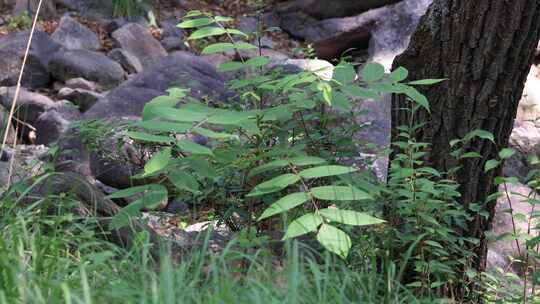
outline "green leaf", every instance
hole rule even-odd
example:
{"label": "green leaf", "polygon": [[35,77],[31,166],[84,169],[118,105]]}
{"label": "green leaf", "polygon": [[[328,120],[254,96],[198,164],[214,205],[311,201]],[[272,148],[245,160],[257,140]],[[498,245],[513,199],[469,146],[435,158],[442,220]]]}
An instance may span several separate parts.
{"label": "green leaf", "polygon": [[239,35],[244,37],[247,38],[250,36],[241,31],[236,29],[228,29],[225,31],[229,34],[234,35]]}
{"label": "green leaf", "polygon": [[219,64],[218,69],[218,71],[222,72],[226,72],[233,71],[245,68],[247,66],[242,62],[230,61],[232,62],[227,62]]}
{"label": "green leaf", "polygon": [[218,139],[238,139],[237,135],[220,132],[215,132],[215,131],[199,127],[193,129],[193,132],[209,138]]}
{"label": "green leaf", "polygon": [[140,193],[150,190],[155,186],[153,185],[143,185],[141,186],[137,186],[117,191],[105,197],[109,199],[124,198],[129,197],[134,195]]}
{"label": "green leaf", "polygon": [[322,200],[341,201],[368,200],[371,200],[372,198],[369,194],[363,191],[351,186],[322,186],[320,187],[316,187],[311,189],[312,195],[318,199]]}
{"label": "green leaf", "polygon": [[317,89],[322,93],[323,99],[327,104],[331,106],[332,104],[332,88],[328,83],[324,82],[319,82],[317,86]]}
{"label": "green leaf", "polygon": [[199,39],[212,36],[217,36],[222,35],[226,33],[226,30],[222,28],[218,27],[217,27],[207,26],[209,27],[204,27],[197,30],[191,34],[188,38],[188,40],[192,40]]}
{"label": "green leaf", "polygon": [[475,129],[467,134],[464,138],[465,141],[468,141],[472,139],[477,137],[483,139],[488,140],[494,143],[495,143],[495,140],[493,135],[491,132],[479,129]]}
{"label": "green leaf", "polygon": [[270,58],[262,56],[257,56],[246,61],[245,64],[245,65],[253,67],[260,67],[265,65],[268,64]]}
{"label": "green leaf", "polygon": [[431,85],[439,83],[448,79],[423,79],[425,80],[420,80],[408,82],[409,85]]}
{"label": "green leaf", "polygon": [[252,177],[259,174],[273,170],[279,168],[285,167],[289,165],[289,161],[287,160],[275,160],[257,167],[256,167],[249,172],[248,177]]}
{"label": "green leaf", "polygon": [[354,97],[357,97],[363,99],[371,99],[378,100],[382,98],[376,93],[370,90],[354,85],[347,85],[349,86],[342,87],[343,92],[344,92]]}
{"label": "green leaf", "polygon": [[201,54],[205,55],[210,54],[224,52],[235,49],[235,47],[233,43],[217,43],[209,45],[202,50]]}
{"label": "green leaf", "polygon": [[399,82],[406,79],[407,78],[409,73],[408,70],[403,67],[399,67],[393,71],[392,72],[389,76],[389,79],[394,82]]}
{"label": "green leaf", "polygon": [[206,17],[202,18],[192,19],[184,21],[177,25],[177,27],[185,29],[194,28],[209,25],[214,23],[215,21],[211,18]]}
{"label": "green leaf", "polygon": [[186,151],[192,154],[199,155],[204,155],[213,156],[213,153],[211,149],[202,145],[196,143],[190,140],[185,139],[181,139],[176,142],[177,146],[184,151]]}
{"label": "green leaf", "polygon": [[171,158],[171,154],[172,150],[170,147],[168,147],[157,153],[145,164],[144,169],[144,175],[142,176],[147,176],[152,174],[161,170],[167,166]]}
{"label": "green leaf", "polygon": [[323,222],[322,216],[312,213],[306,214],[298,218],[289,224],[289,225],[283,239],[288,239],[303,235],[310,232],[315,231]]}
{"label": "green leaf", "polygon": [[369,63],[365,65],[365,66],[362,70],[362,78],[367,82],[372,82],[380,80],[384,77],[384,72],[385,74],[384,68],[381,64],[375,63]]}
{"label": "green leaf", "polygon": [[348,234],[341,230],[331,225],[323,224],[319,230],[317,235],[317,239],[327,250],[336,254],[344,259],[348,256],[352,243],[350,238]]}
{"label": "green leaf", "polygon": [[298,193],[294,193],[283,197],[274,203],[265,210],[258,220],[261,220],[286,211],[298,206],[304,203],[310,199],[309,194],[304,192],[300,192]]}
{"label": "green leaf", "polygon": [[487,172],[499,166],[500,162],[497,160],[492,159],[487,161],[484,168],[484,172]]}
{"label": "green leaf", "polygon": [[500,159],[504,160],[509,158],[513,156],[515,154],[515,150],[514,150],[510,148],[503,148],[498,154]]}
{"label": "green leaf", "polygon": [[142,132],[127,132],[127,135],[131,138],[135,140],[142,141],[158,143],[162,143],[167,144],[172,142],[172,138],[167,136],[163,136],[150,134]]}
{"label": "green leaf", "polygon": [[192,11],[188,11],[186,15],[183,17],[186,18],[195,17],[203,15],[203,13],[199,10],[190,10]]}
{"label": "green leaf", "polygon": [[346,95],[340,92],[334,90],[333,95],[332,106],[337,109],[345,111],[350,111],[354,108]]}
{"label": "green leaf", "polygon": [[351,83],[355,80],[357,75],[354,66],[346,62],[342,62],[339,64],[334,68],[333,79],[342,85]]}
{"label": "green leaf", "polygon": [[429,113],[430,109],[428,99],[422,94],[414,88],[413,87],[409,87],[407,89],[404,93],[411,99],[416,103],[427,110]]}
{"label": "green leaf", "polygon": [[270,180],[264,182],[258,185],[254,188],[250,192],[246,197],[251,197],[258,196],[279,191],[299,181],[300,177],[294,174],[288,173],[289,174],[284,174],[276,177]]}
{"label": "green leaf", "polygon": [[132,124],[132,126],[149,130],[156,131],[175,133],[184,133],[192,128],[192,124],[186,123],[177,123],[157,121],[139,121],[141,122],[136,122]]}
{"label": "green leaf", "polygon": [[331,221],[332,221],[348,225],[359,226],[374,225],[383,223],[386,221],[378,219],[367,214],[350,210],[343,210],[335,208],[328,208],[322,209],[319,212],[323,217]]}
{"label": "green leaf", "polygon": [[119,229],[126,226],[130,224],[131,218],[140,214],[140,211],[143,207],[142,201],[135,201],[120,210],[111,220],[110,224],[110,228],[114,230]]}
{"label": "green leaf", "polygon": [[176,170],[174,171],[170,171],[167,176],[169,180],[177,189],[190,192],[194,194],[200,193],[199,186],[198,182],[192,175],[180,170]]}
{"label": "green leaf", "polygon": [[258,49],[258,47],[252,44],[244,42],[239,42],[235,44],[235,48],[239,50],[243,50]]}
{"label": "green leaf", "polygon": [[318,157],[304,156],[302,157],[294,157],[289,159],[290,163],[296,166],[302,166],[315,165],[324,164],[328,162],[324,159]]}
{"label": "green leaf", "polygon": [[344,166],[332,165],[327,166],[321,166],[304,170],[299,173],[301,177],[306,179],[326,177],[352,173],[357,171],[357,169],[349,167]]}
{"label": "green leaf", "polygon": [[215,19],[218,22],[229,22],[234,21],[234,19],[230,17],[222,16],[216,16]]}
{"label": "green leaf", "polygon": [[468,158],[481,158],[482,156],[477,152],[467,152],[460,156],[461,159]]}

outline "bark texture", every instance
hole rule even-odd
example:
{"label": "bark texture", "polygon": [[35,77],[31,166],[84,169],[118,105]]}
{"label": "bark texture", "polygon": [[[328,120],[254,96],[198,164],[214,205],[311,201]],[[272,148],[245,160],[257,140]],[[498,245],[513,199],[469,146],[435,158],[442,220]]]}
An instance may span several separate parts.
{"label": "bark texture", "polygon": [[[449,78],[443,84],[422,89],[430,102],[432,113],[418,112],[414,121],[427,123],[416,136],[419,141],[432,143],[426,160],[428,164],[442,171],[446,171],[457,164],[450,156],[450,140],[462,137],[471,130],[482,129],[492,132],[496,139],[496,144],[483,140],[477,140],[470,144],[467,150],[479,152],[484,158],[469,159],[461,164],[463,168],[457,176],[460,185],[461,201],[466,207],[471,203],[483,203],[487,196],[495,192],[493,180],[501,171],[495,170],[485,173],[483,169],[486,161],[495,158],[499,150],[507,146],[512,129],[518,105],[540,36],[540,0],[435,0],[421,21],[406,51],[395,60],[394,67],[402,66],[410,70],[410,79]],[[461,234],[480,239],[480,243],[473,249],[478,257],[471,266],[482,271],[486,266],[487,247],[485,233],[490,227],[494,213],[495,201],[484,206],[490,215],[488,219],[472,213],[474,219],[467,230]],[[410,106],[403,96],[394,96],[392,103],[392,141],[397,139],[397,126],[409,124],[408,112],[398,109]]]}

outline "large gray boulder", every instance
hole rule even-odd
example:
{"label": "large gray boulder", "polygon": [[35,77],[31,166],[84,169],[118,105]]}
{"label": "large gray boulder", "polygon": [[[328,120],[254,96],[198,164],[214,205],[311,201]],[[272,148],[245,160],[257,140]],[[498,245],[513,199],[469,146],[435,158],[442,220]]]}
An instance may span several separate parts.
{"label": "large gray boulder", "polygon": [[[28,59],[26,63],[22,84],[26,87],[31,88],[36,88],[44,86],[51,82],[51,78],[48,69],[48,64],[53,55],[62,47],[52,39],[45,33],[38,30],[34,34]],[[29,37],[30,31],[20,31],[0,38],[0,86],[11,86],[16,85],[22,64],[22,61]]]}
{"label": "large gray boulder", "polygon": [[281,22],[281,28],[293,36],[313,44],[319,58],[328,59],[339,58],[342,53],[350,48],[367,49],[371,38],[371,32],[378,19],[389,17],[388,16],[389,9],[385,7],[378,9],[369,11],[363,14],[352,17],[318,20],[310,16],[303,12],[295,12],[282,15]]}
{"label": "large gray boulder", "polygon": [[72,50],[78,49],[99,50],[101,46],[98,36],[88,28],[78,22],[73,18],[65,14],[61,19],[57,28],[51,36],[56,41],[67,49]]}
{"label": "large gray boulder", "polygon": [[112,90],[108,94],[85,113],[85,118],[140,117],[145,104],[155,97],[165,94],[167,89],[173,86],[177,86],[191,89],[192,94],[196,96],[211,95],[223,100],[227,96],[222,76],[218,73],[212,65],[202,58],[187,52],[174,52],[163,59],[158,63]]}
{"label": "large gray boulder", "polygon": [[149,32],[147,28],[135,23],[128,23],[112,33],[113,38],[121,48],[128,52],[138,59],[144,69],[148,68],[163,58],[167,56],[167,52],[160,43]]}
{"label": "large gray boulder", "polygon": [[[54,108],[56,105],[54,101],[46,96],[29,91],[23,88],[20,89],[16,105],[16,114],[19,120],[29,124],[33,125],[39,116],[44,112],[51,108]],[[0,87],[0,105],[7,109],[11,108],[14,96],[16,91],[16,87]]]}
{"label": "large gray boulder", "polygon": [[289,1],[282,4],[277,7],[277,11],[283,13],[296,12],[301,11],[319,19],[324,19],[338,17],[354,16],[363,12],[383,6],[399,2],[402,0],[363,0],[359,1],[343,0],[322,1],[318,0],[292,0],[294,1]]}
{"label": "large gray boulder", "polygon": [[[144,105],[155,97],[165,94],[167,89],[174,86],[186,88],[190,88],[192,96],[212,96],[219,100],[224,101],[229,96],[225,88],[222,76],[216,71],[214,67],[203,58],[187,52],[174,52],[146,70],[112,90],[87,111],[80,119],[87,120],[103,119],[107,121],[117,123],[140,118]],[[106,185],[121,189],[144,181],[130,179],[145,166],[138,161],[143,158],[137,154],[148,155],[140,152],[140,148],[133,144],[127,144],[118,149],[118,140],[124,136],[117,130],[111,131],[111,135],[106,135],[106,140],[100,144],[100,148],[88,148],[84,142],[84,135],[76,128],[72,128],[61,137],[60,148],[62,152],[59,165],[57,169],[61,171],[75,171],[85,175],[94,177]]]}
{"label": "large gray boulder", "polygon": [[63,50],[56,53],[49,62],[49,68],[53,76],[57,79],[64,81],[73,78],[81,77],[109,88],[117,85],[125,79],[125,72],[119,64],[101,53],[85,50]]}

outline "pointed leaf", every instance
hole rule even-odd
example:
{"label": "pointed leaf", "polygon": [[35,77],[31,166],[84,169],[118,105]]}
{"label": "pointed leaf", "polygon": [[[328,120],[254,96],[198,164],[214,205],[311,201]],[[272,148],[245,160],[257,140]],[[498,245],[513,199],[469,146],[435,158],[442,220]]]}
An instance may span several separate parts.
{"label": "pointed leaf", "polygon": [[336,254],[344,259],[348,256],[352,243],[350,237],[346,233],[339,229],[331,225],[323,224],[319,230],[317,235],[317,239],[327,250]]}
{"label": "pointed leaf", "polygon": [[289,163],[289,161],[285,160],[275,160],[257,167],[253,169],[249,172],[248,177],[252,177],[259,174],[273,170],[279,168],[286,167]]}
{"label": "pointed leaf", "polygon": [[256,186],[246,197],[251,197],[258,196],[279,191],[299,181],[300,177],[297,175],[288,173],[290,174],[284,174],[262,183]]}
{"label": "pointed leaf", "polygon": [[502,160],[507,159],[511,157],[515,154],[515,150],[514,150],[510,148],[504,148],[506,149],[502,149],[499,153],[499,158],[504,159]]}
{"label": "pointed leaf", "polygon": [[431,85],[439,83],[448,79],[423,79],[425,80],[420,80],[414,81],[407,83],[410,85]]}
{"label": "pointed leaf", "polygon": [[320,187],[316,187],[311,189],[312,195],[318,199],[322,200],[341,201],[367,200],[369,200],[373,198],[367,193],[351,186],[322,186]]}
{"label": "pointed leaf", "polygon": [[224,28],[208,26],[210,27],[204,27],[197,30],[190,35],[188,39],[189,40],[199,39],[212,36],[217,36],[225,34],[226,32],[227,31],[223,29]]}
{"label": "pointed leaf", "polygon": [[403,67],[399,67],[393,71],[392,72],[389,76],[389,79],[394,82],[398,82],[406,79],[407,78],[409,73],[408,70]]}
{"label": "pointed leaf", "polygon": [[174,185],[177,189],[190,192],[196,194],[200,193],[199,188],[199,183],[192,175],[187,173],[183,171],[176,170],[174,171],[170,171],[167,177]]}
{"label": "pointed leaf", "polygon": [[142,132],[127,132],[127,135],[131,138],[135,140],[150,142],[159,143],[170,143],[172,140],[172,138],[165,136],[155,135]]}
{"label": "pointed leaf", "polygon": [[500,162],[497,160],[492,159],[487,161],[484,168],[484,172],[487,172],[499,166]]}
{"label": "pointed leaf", "polygon": [[144,169],[144,175],[142,176],[147,176],[161,170],[167,166],[171,158],[171,154],[172,150],[170,147],[168,147],[157,153],[145,164]]}
{"label": "pointed leaf", "polygon": [[218,71],[222,72],[226,72],[233,71],[241,69],[246,68],[246,65],[242,62],[230,61],[232,62],[226,62],[218,65]]}
{"label": "pointed leaf", "polygon": [[383,223],[386,221],[375,218],[369,215],[368,214],[350,210],[343,210],[335,208],[327,208],[325,209],[321,209],[319,212],[323,217],[331,221],[332,221],[348,225],[359,226],[374,225]]}
{"label": "pointed leaf", "polygon": [[211,18],[206,17],[202,18],[192,19],[184,21],[177,25],[177,27],[185,29],[194,28],[209,25],[214,23],[214,20]]}
{"label": "pointed leaf", "polygon": [[306,179],[317,178],[347,174],[358,171],[356,169],[351,167],[334,165],[330,165],[328,166],[322,166],[306,169],[300,172],[299,174],[301,177]]}
{"label": "pointed leaf", "polygon": [[265,210],[258,220],[261,220],[286,211],[303,204],[310,199],[309,194],[304,192],[298,192],[300,193],[295,193],[285,196],[274,203],[269,207]]}
{"label": "pointed leaf", "polygon": [[234,44],[230,43],[217,43],[209,45],[202,50],[201,54],[205,55],[217,53],[224,52],[235,49],[235,48]]}
{"label": "pointed leaf", "polygon": [[312,213],[301,216],[292,222],[288,227],[285,236],[283,237],[284,241],[286,239],[297,237],[316,230],[318,226],[320,226],[323,222],[322,216]]}
{"label": "pointed leaf", "polygon": [[202,145],[196,143],[190,140],[185,139],[181,139],[176,142],[177,146],[184,151],[188,152],[192,154],[197,154],[204,155],[213,156],[213,153],[211,149]]}

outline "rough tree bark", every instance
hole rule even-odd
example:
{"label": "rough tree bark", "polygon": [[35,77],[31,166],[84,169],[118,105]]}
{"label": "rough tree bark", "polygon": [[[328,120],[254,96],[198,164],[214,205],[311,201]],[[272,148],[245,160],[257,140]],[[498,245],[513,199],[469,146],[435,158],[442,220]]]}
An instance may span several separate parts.
{"label": "rough tree bark", "polygon": [[[540,0],[435,0],[422,20],[412,38],[408,49],[394,61],[394,67],[402,66],[410,70],[410,79],[449,78],[444,83],[424,89],[423,93],[429,98],[432,113],[420,112],[416,114],[415,122],[427,122],[417,135],[419,141],[432,143],[426,160],[428,164],[442,171],[446,171],[457,164],[450,156],[450,140],[462,137],[471,130],[482,129],[492,132],[496,139],[496,144],[481,139],[470,144],[469,150],[481,153],[483,159],[469,159],[461,164],[463,168],[456,178],[460,184],[461,202],[464,206],[474,203],[484,203],[487,196],[495,192],[494,178],[501,173],[500,169],[485,173],[483,169],[486,161],[495,157],[500,149],[506,147],[511,133],[518,105],[540,36]],[[464,235],[478,238],[481,242],[473,249],[477,256],[476,260],[472,261],[472,266],[479,270],[484,270],[486,265],[487,247],[485,233],[490,227],[494,213],[494,202],[484,205],[485,210],[491,215],[487,219],[476,214],[466,231],[459,231]],[[392,141],[397,139],[397,126],[409,124],[408,112],[399,109],[411,106],[403,96],[394,96],[392,103]]]}

